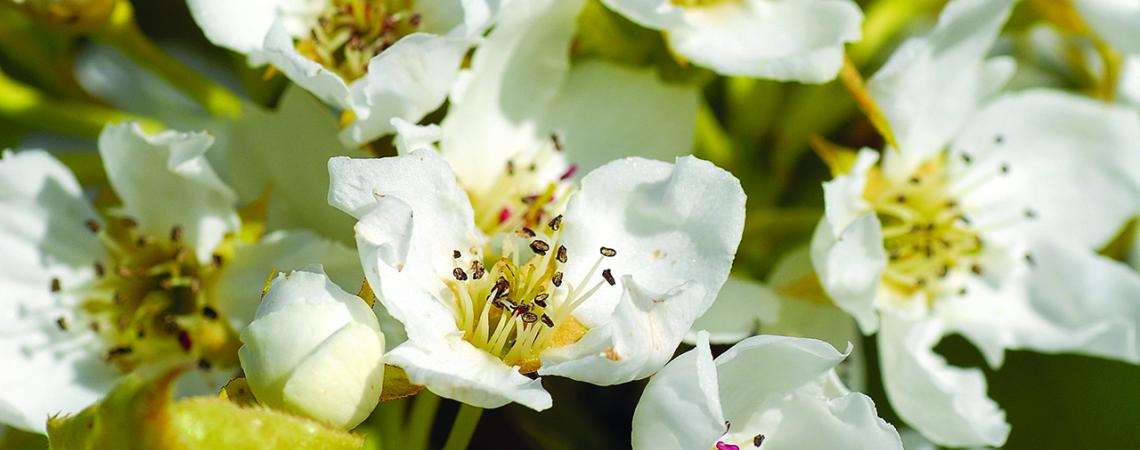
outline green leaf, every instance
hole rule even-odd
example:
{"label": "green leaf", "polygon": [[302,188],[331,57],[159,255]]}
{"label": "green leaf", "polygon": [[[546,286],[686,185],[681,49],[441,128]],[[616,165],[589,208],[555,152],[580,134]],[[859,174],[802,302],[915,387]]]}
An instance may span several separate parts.
{"label": "green leaf", "polygon": [[158,448],[191,450],[223,448],[230,449],[360,449],[365,441],[362,437],[303,418],[260,406],[244,406],[220,398],[198,397],[172,401],[173,384],[182,370],[175,369],[151,375],[136,373],[126,376],[104,400],[72,416],[50,418],[48,422],[48,439],[52,449],[145,449]]}

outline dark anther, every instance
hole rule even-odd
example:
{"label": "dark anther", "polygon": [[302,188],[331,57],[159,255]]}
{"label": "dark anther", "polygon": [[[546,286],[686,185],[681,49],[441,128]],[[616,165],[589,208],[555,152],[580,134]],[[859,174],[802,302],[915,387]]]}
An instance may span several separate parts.
{"label": "dark anther", "polygon": [[219,267],[223,264],[224,260],[222,256],[216,253],[212,255],[212,263],[214,267]]}
{"label": "dark anther", "polygon": [[559,151],[563,150],[563,146],[562,143],[557,135],[551,132],[550,137],[550,138],[554,146],[555,150]]}
{"label": "dark anther", "polygon": [[948,276],[949,270],[949,266],[947,265],[943,265],[940,270],[939,275],[940,278],[944,278]]}
{"label": "dark anther", "polygon": [[757,434],[753,439],[753,446],[758,448],[762,446],[762,445],[765,440],[765,436],[762,434]]}
{"label": "dark anther", "polygon": [[912,176],[908,180],[910,184],[914,184],[915,185],[920,184],[921,180],[920,177],[916,176]]}
{"label": "dark anther", "polygon": [[523,204],[528,205],[533,205],[539,197],[536,195],[528,195],[520,198],[520,200]]}
{"label": "dark anther", "polygon": [[926,258],[929,259],[933,257],[934,255],[934,250],[932,246],[928,245],[924,246],[924,253]]}
{"label": "dark anther", "polygon": [[600,252],[603,256],[607,257],[611,257],[616,256],[616,252],[614,249],[606,247],[600,247]]}
{"label": "dark anther", "polygon": [[889,259],[893,261],[898,260],[900,256],[900,252],[898,248],[894,248],[889,251]]}
{"label": "dark anther", "polygon": [[131,346],[117,346],[110,349],[107,355],[108,359],[120,356],[132,354],[133,350]]}
{"label": "dark anther", "polygon": [[55,323],[59,329],[63,331],[67,331],[68,329],[68,324],[65,318],[64,317],[61,317],[57,318]]}
{"label": "dark anther", "polygon": [[493,287],[491,292],[495,292],[494,298],[497,299],[506,296],[509,291],[510,284],[505,278],[500,276]]}
{"label": "dark anther", "polygon": [[508,175],[514,175],[514,163],[511,159],[506,162],[506,170]]}
{"label": "dark anther", "polygon": [[534,173],[532,172],[536,172],[537,168],[537,166],[535,163],[531,163],[528,167],[528,171]]}
{"label": "dark anther", "polygon": [[949,208],[955,208],[959,205],[958,204],[956,200],[951,199],[946,202],[946,207]]}
{"label": "dark anther", "polygon": [[556,256],[557,261],[561,263],[566,263],[568,259],[567,250],[564,245],[559,245]]}
{"label": "dark anther", "polygon": [[1008,163],[1002,163],[999,168],[1001,174],[1008,174],[1010,170],[1010,167]]}
{"label": "dark anther", "polygon": [[466,273],[463,269],[457,267],[453,269],[453,276],[456,280],[461,281],[465,281],[469,278]]}
{"label": "dark anther", "polygon": [[983,270],[980,264],[973,264],[971,267],[971,272],[978,275],[982,274]]}
{"label": "dark anther", "polygon": [[555,272],[551,278],[551,280],[552,284],[556,287],[560,287],[562,283],[563,273],[561,272]]}
{"label": "dark anther", "polygon": [[59,279],[57,278],[52,278],[50,284],[50,288],[51,292],[59,292],[61,289],[61,283]]}
{"label": "dark anther", "polygon": [[961,158],[964,163],[969,164],[972,162],[972,158],[969,154],[965,153],[961,153]]}
{"label": "dark anther", "polygon": [[148,236],[140,236],[136,241],[136,245],[140,247],[143,247],[148,245],[152,243],[152,239]]}
{"label": "dark anther", "polygon": [[182,239],[184,232],[182,226],[176,225],[170,230],[170,240],[174,242],[178,242]]}
{"label": "dark anther", "polygon": [[608,284],[612,286],[616,284],[616,282],[614,278],[610,269],[605,269],[602,271],[602,275],[605,280]]}
{"label": "dark anther", "polygon": [[85,223],[86,228],[93,233],[97,233],[99,231],[100,227],[99,223],[93,219],[87,219]]}
{"label": "dark anther", "polygon": [[549,244],[544,241],[540,240],[535,240],[530,243],[530,249],[535,253],[539,255],[545,255],[550,249]]}
{"label": "dark anther", "polygon": [[897,195],[895,199],[897,203],[906,203],[907,199],[906,195],[900,194],[898,195]]}
{"label": "dark anther", "polygon": [[218,315],[217,311],[210,306],[204,306],[202,309],[202,315],[208,319],[212,320],[217,319]]}
{"label": "dark anther", "polygon": [[485,269],[481,262],[477,260],[473,260],[471,263],[472,278],[477,280],[482,278],[485,273]]}
{"label": "dark anther", "polygon": [[1031,266],[1035,266],[1036,262],[1032,254],[1026,253],[1024,256],[1025,261]]}
{"label": "dark anther", "polygon": [[452,255],[454,259],[459,259],[462,255],[460,251],[458,250],[453,250]]}
{"label": "dark anther", "polygon": [[554,326],[554,323],[552,319],[547,315],[545,314],[541,314],[540,319],[544,324],[551,328],[555,327]]}
{"label": "dark anther", "polygon": [[98,262],[97,261],[94,265],[94,271],[96,276],[99,277],[103,277],[105,273],[105,268],[102,263]]}
{"label": "dark anther", "polygon": [[926,286],[928,281],[924,278],[918,278],[915,283],[917,287],[921,288]]}
{"label": "dark anther", "polygon": [[122,225],[127,228],[135,228],[138,226],[138,222],[134,219],[129,217],[125,217],[121,219],[121,221]]}
{"label": "dark anther", "polygon": [[210,362],[206,359],[204,358],[200,358],[197,362],[197,367],[202,370],[210,370],[212,366]]}
{"label": "dark anther", "polygon": [[1024,216],[1029,219],[1033,219],[1037,217],[1037,214],[1035,210],[1030,209],[1026,209],[1024,212]]}
{"label": "dark anther", "polygon": [[421,24],[422,20],[422,16],[418,13],[414,13],[409,17],[408,22],[411,26],[416,27],[417,27]]}
{"label": "dark anther", "polygon": [[968,292],[967,288],[965,287],[963,287],[959,289],[958,294],[961,296],[965,296]]}
{"label": "dark anther", "polygon": [[562,220],[563,216],[560,214],[551,219],[548,223],[548,227],[555,231],[559,230]]}
{"label": "dark anther", "polygon": [[523,313],[521,317],[524,323],[531,324],[538,321],[538,316],[530,311]]}
{"label": "dark anther", "polygon": [[532,309],[531,305],[527,304],[522,304],[515,306],[511,309],[513,309],[515,314],[523,314],[528,313]]}
{"label": "dark anther", "polygon": [[179,330],[177,336],[178,341],[181,348],[185,351],[190,351],[192,343],[189,333],[185,330]]}
{"label": "dark anther", "polygon": [[999,145],[1003,143],[1004,141],[1004,136],[1000,134],[998,134],[994,136],[994,142]]}
{"label": "dark anther", "polygon": [[730,430],[731,428],[731,423],[729,420],[725,420],[725,422],[724,423],[726,432]]}
{"label": "dark anther", "polygon": [[492,301],[492,305],[499,308],[504,309],[509,309],[507,305],[501,301],[496,299]]}
{"label": "dark anther", "polygon": [[529,238],[533,238],[536,234],[533,230],[527,227],[522,227],[522,228],[518,230],[517,234],[522,237]]}
{"label": "dark anther", "polygon": [[965,215],[961,214],[957,217],[966,225],[971,225],[972,221]]}
{"label": "dark anther", "polygon": [[550,295],[546,293],[540,293],[533,298],[533,303],[541,307],[545,308],[547,305],[546,301]]}

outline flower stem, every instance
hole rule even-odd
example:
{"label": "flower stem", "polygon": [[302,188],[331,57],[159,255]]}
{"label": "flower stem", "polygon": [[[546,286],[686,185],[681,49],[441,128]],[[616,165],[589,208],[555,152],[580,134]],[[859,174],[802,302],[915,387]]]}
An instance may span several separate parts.
{"label": "flower stem", "polygon": [[78,137],[89,138],[97,137],[106,124],[127,121],[137,121],[148,131],[156,131],[164,128],[163,124],[155,120],[92,104],[74,101],[50,99],[38,90],[12,79],[0,72],[0,116],[30,128],[41,129]]}
{"label": "flower stem", "polygon": [[412,407],[405,437],[406,448],[410,450],[427,450],[431,430],[441,398],[430,391],[425,390],[415,396]]}
{"label": "flower stem", "polygon": [[106,24],[95,36],[124,52],[127,56],[151,70],[178,89],[182,91],[213,115],[223,117],[237,117],[241,110],[241,101],[236,95],[224,87],[204,77],[181,63],[152,42],[142,33],[134,19],[133,8],[128,0],[119,0]]}
{"label": "flower stem", "polygon": [[482,408],[462,403],[460,407],[444,447],[443,450],[462,450],[466,449],[476,429],[482,414],[483,410]]}
{"label": "flower stem", "polygon": [[724,168],[732,168],[733,142],[708,104],[702,101],[698,107],[696,115],[696,128],[695,132],[696,148],[704,158]]}
{"label": "flower stem", "polygon": [[848,91],[870,122],[890,146],[899,151],[898,143],[884,116],[865,85],[863,79],[851,58],[846,56],[838,77],[842,84]]}

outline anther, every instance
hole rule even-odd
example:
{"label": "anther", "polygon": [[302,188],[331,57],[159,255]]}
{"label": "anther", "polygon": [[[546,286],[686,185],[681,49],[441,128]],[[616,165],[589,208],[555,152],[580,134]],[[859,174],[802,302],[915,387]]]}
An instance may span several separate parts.
{"label": "anther", "polygon": [[180,346],[184,351],[188,352],[191,348],[192,344],[191,339],[188,332],[184,330],[179,330],[177,336],[178,342]]}
{"label": "anther", "polygon": [[912,176],[908,180],[910,184],[916,185],[921,183],[921,181],[920,177],[916,176]]}
{"label": "anther", "polygon": [[983,268],[978,264],[973,264],[971,267],[971,272],[975,274],[980,275],[983,273]]}
{"label": "anther", "polygon": [[513,177],[515,171],[514,167],[514,163],[511,159],[506,162],[506,171],[508,175],[512,175]]}
{"label": "anther", "polygon": [[105,273],[105,268],[101,262],[96,262],[94,265],[94,271],[96,276],[99,277],[103,277]]}
{"label": "anther", "polygon": [[960,156],[963,162],[969,165],[972,161],[972,157],[967,153],[962,153]]}
{"label": "anther", "polygon": [[561,263],[565,263],[568,261],[567,248],[563,245],[559,245],[556,256],[557,261]]}
{"label": "anther", "polygon": [[62,331],[67,331],[68,329],[68,324],[65,318],[63,317],[58,317],[55,322],[58,328]]}
{"label": "anther", "polygon": [[130,229],[136,228],[138,226],[138,222],[134,219],[129,217],[123,217],[121,220],[122,225],[127,228]]}
{"label": "anther", "polygon": [[547,315],[545,313],[540,316],[541,321],[546,325],[551,328],[553,328],[554,327],[554,323],[552,319]]}
{"label": "anther", "polygon": [[544,241],[540,240],[535,240],[530,243],[530,247],[533,252],[539,255],[545,255],[550,249],[549,244]]}
{"label": "anther", "polygon": [[994,136],[994,140],[995,144],[1002,144],[1004,141],[1004,136],[1000,134],[998,134]]}
{"label": "anther", "polygon": [[531,229],[527,227],[521,227],[517,232],[518,235],[525,238],[532,238],[536,236],[536,233]]}
{"label": "anther", "polygon": [[140,236],[136,241],[136,245],[139,247],[144,247],[152,243],[153,240],[148,236]]}
{"label": "anther", "polygon": [[939,278],[944,278],[948,276],[949,272],[949,266],[944,264],[941,268],[939,274]]}
{"label": "anther", "polygon": [[452,255],[454,259],[459,259],[462,255],[460,251],[458,250],[453,250]]}
{"label": "anther", "polygon": [[528,312],[523,313],[521,317],[524,323],[531,324],[537,322],[539,319],[537,315],[533,313],[528,311]]}
{"label": "anther", "polygon": [[765,440],[765,436],[762,434],[758,434],[752,439],[753,446],[758,448],[762,446],[762,445]]}
{"label": "anther", "polygon": [[961,296],[965,296],[968,292],[967,288],[965,287],[963,287],[959,289],[958,294]]}
{"label": "anther", "polygon": [[464,270],[457,267],[453,269],[453,276],[456,280],[461,281],[466,281],[468,278],[468,276]]}
{"label": "anther", "polygon": [[556,272],[552,275],[551,280],[552,284],[556,287],[560,287],[562,283],[563,277],[563,273],[561,272]]}
{"label": "anther", "polygon": [[85,221],[85,225],[88,230],[93,233],[97,233],[99,231],[100,227],[99,223],[93,219],[89,219]]}
{"label": "anther", "polygon": [[472,278],[477,280],[482,278],[485,273],[485,269],[481,262],[477,260],[473,260],[471,263]]}
{"label": "anther", "polygon": [[1034,258],[1031,253],[1026,253],[1024,256],[1025,261],[1031,266],[1035,266],[1036,262]]}
{"label": "anther", "polygon": [[213,320],[217,318],[218,314],[216,310],[209,306],[204,306],[202,309],[202,315],[208,319]]}
{"label": "anther", "polygon": [[896,202],[899,203],[906,203],[907,199],[906,195],[900,194],[895,197]]}
{"label": "anther", "polygon": [[182,226],[176,225],[171,228],[170,235],[170,240],[173,242],[178,242],[182,239],[184,232]]}
{"label": "anther", "polygon": [[1031,209],[1026,209],[1024,212],[1024,216],[1029,219],[1033,219],[1037,217],[1037,214],[1035,210]]}
{"label": "anther", "polygon": [[919,278],[917,279],[915,283],[916,287],[922,288],[926,286],[928,281],[924,278]]}
{"label": "anther", "polygon": [[52,278],[50,284],[50,288],[51,292],[59,292],[61,289],[61,283],[59,279],[57,278]]}
{"label": "anther", "polygon": [[414,13],[416,14],[413,14],[409,17],[408,22],[411,26],[416,27],[420,25],[422,21],[422,16],[418,13]]}
{"label": "anther", "polygon": [[550,136],[551,142],[552,142],[555,149],[555,150],[559,151],[563,150],[563,145],[560,139],[557,135],[558,134],[551,133]]}
{"label": "anther", "polygon": [[600,247],[600,252],[603,256],[608,257],[612,257],[616,256],[616,250],[606,247]]}
{"label": "anther", "polygon": [[610,269],[605,269],[602,271],[602,275],[606,282],[611,286],[615,285],[617,283],[616,282],[614,278]]}
{"label": "anther", "polygon": [[1008,163],[1003,162],[999,167],[1000,173],[1004,175],[1009,173],[1010,171],[1010,167]]}
{"label": "anther", "polygon": [[541,307],[545,308],[547,305],[546,301],[550,295],[546,293],[540,293],[533,298],[533,303]]}
{"label": "anther", "polygon": [[224,260],[222,256],[216,253],[212,255],[212,263],[215,268],[219,267],[223,264]]}
{"label": "anther", "polygon": [[560,228],[563,217],[561,213],[553,218],[547,223],[548,227],[555,231],[556,231]]}
{"label": "anther", "polygon": [[212,366],[210,362],[206,359],[204,358],[200,358],[197,362],[197,367],[202,370],[210,370]]}
{"label": "anther", "polygon": [[110,349],[107,354],[107,359],[111,359],[117,357],[131,354],[133,352],[133,348],[129,346],[117,346]]}

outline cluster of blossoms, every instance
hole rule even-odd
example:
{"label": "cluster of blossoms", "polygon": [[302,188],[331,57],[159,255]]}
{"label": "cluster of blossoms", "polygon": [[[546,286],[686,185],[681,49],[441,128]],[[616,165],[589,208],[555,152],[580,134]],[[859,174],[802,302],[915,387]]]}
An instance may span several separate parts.
{"label": "cluster of blossoms", "polygon": [[[69,47],[66,75],[50,89],[79,91],[78,98],[55,99],[1,73],[0,134],[17,129],[0,161],[0,320],[0,424],[47,437],[52,448],[227,448],[241,441],[268,448],[361,448],[364,434],[387,447],[426,448],[439,396],[461,404],[445,448],[466,448],[481,410],[516,405],[540,412],[556,406],[555,376],[593,385],[639,387],[623,444],[645,449],[877,449],[1003,446],[1012,428],[979,369],[954,366],[934,348],[948,335],[961,335],[997,370],[1009,350],[1084,354],[1140,365],[1140,4],[1114,1],[949,0],[940,9],[884,0],[186,0],[190,16],[211,44],[237,53],[249,99],[195,73],[142,37],[128,0],[0,0],[0,28],[38,49]],[[1088,89],[1063,89],[1007,53],[1011,16],[1022,6],[1041,20],[1031,42],[1045,60],[1061,41]],[[91,137],[98,153],[45,151],[61,141],[43,130]],[[810,142],[831,180],[791,167]],[[925,30],[901,37],[906,19],[921,17],[939,11]],[[896,41],[865,83],[860,74],[880,47]],[[771,160],[751,154],[771,135],[777,137]],[[786,207],[781,201],[805,193],[813,199]],[[799,178],[808,180],[801,194],[787,190]],[[772,221],[796,230],[778,236]]]}

